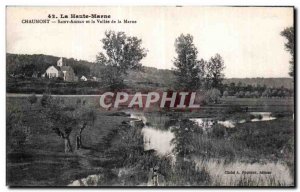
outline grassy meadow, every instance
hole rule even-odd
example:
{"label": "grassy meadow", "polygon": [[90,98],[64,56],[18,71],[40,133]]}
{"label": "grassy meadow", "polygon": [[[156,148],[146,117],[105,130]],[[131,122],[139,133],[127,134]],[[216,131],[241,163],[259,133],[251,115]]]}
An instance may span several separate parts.
{"label": "grassy meadow", "polygon": [[[164,185],[171,186],[287,186],[294,185],[294,121],[292,116],[294,104],[292,99],[265,98],[253,99],[239,98],[241,99],[228,98],[222,99],[220,104],[203,106],[200,111],[184,112],[162,112],[144,113],[149,125],[161,129],[168,130],[170,126],[178,126],[178,129],[170,130],[175,134],[173,154],[177,157],[175,162],[168,156],[159,156],[153,151],[145,151],[142,131],[142,127],[129,125],[130,117],[124,113],[100,110],[97,96],[51,96],[51,105],[60,106],[59,114],[71,117],[80,117],[87,111],[92,111],[96,120],[82,131],[82,145],[81,149],[76,149],[76,137],[80,129],[81,121],[74,125],[69,137],[73,151],[65,153],[64,140],[56,134],[53,128],[60,125],[46,115],[49,106],[42,106],[42,97],[38,96],[36,102],[30,103],[29,96],[17,97],[10,97],[6,100],[7,110],[7,141],[7,184],[11,186],[65,186],[76,182],[88,185],[117,186],[146,186],[149,181],[149,169],[157,165]],[[213,117],[219,120],[226,118],[246,118],[247,114],[243,110],[246,105],[249,111],[271,111],[277,118],[271,121],[248,122],[237,124],[235,128],[227,128],[220,125],[214,125],[209,133],[203,133],[200,127],[192,123],[187,119],[197,117]],[[225,171],[246,172],[257,171],[257,174],[226,174]],[[260,171],[271,172],[261,174]]]}

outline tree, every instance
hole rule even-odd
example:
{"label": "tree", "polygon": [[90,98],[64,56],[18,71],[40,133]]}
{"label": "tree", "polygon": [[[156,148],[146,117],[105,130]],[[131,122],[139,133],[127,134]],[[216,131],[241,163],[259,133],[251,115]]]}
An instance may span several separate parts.
{"label": "tree", "polygon": [[229,91],[230,95],[234,95],[236,93],[237,89],[235,83],[230,83],[229,87]]}
{"label": "tree", "polygon": [[222,58],[219,54],[216,54],[215,56],[210,59],[206,66],[206,80],[207,78],[206,88],[216,88],[220,89],[222,84],[222,82],[225,76],[223,73],[223,71],[225,68],[224,62]]}
{"label": "tree", "polygon": [[57,127],[53,128],[54,132],[60,137],[63,139],[64,139],[65,147],[65,153],[72,152],[73,150],[72,151],[72,146],[70,142],[70,135],[72,131],[72,127],[66,127],[63,129],[61,129]]}
{"label": "tree", "polygon": [[45,122],[45,126],[47,130],[51,130],[64,140],[64,149],[65,153],[72,152],[73,152],[72,146],[70,140],[70,136],[72,132],[72,131],[76,129],[78,125],[78,117],[76,117],[76,113],[75,113],[71,110],[66,108],[63,106],[58,104],[58,100],[57,98],[53,98],[49,95],[48,95],[46,96],[45,97],[45,104],[43,105],[44,109],[42,110],[41,110],[43,117],[43,121]]}
{"label": "tree", "polygon": [[185,35],[181,34],[175,41],[175,50],[177,54],[177,56],[173,62],[175,67],[176,67],[173,71],[177,79],[177,87],[181,89],[195,90],[199,88],[200,86],[200,80],[203,74],[203,70],[200,69],[203,68],[204,62],[203,60],[199,61],[197,60],[197,56],[198,52],[196,47],[193,42],[193,38],[194,37],[189,34]]}
{"label": "tree", "polygon": [[180,124],[172,129],[171,130],[174,134],[175,137],[171,140],[172,144],[174,144],[173,152],[179,157],[183,157],[183,158],[195,151],[191,138],[196,134],[203,134],[203,133],[202,129],[199,128],[196,123],[188,119],[183,119],[177,123]]}
{"label": "tree", "polygon": [[73,118],[74,115],[68,115],[67,112],[64,112],[63,108],[56,104],[56,101],[51,101],[47,106],[45,113],[47,117],[47,119],[49,119],[51,123],[49,123],[53,131],[60,137],[64,140],[65,147],[64,148],[65,153],[69,152],[73,152],[72,146],[70,140],[70,135],[74,129],[74,127],[78,124],[76,118]]}
{"label": "tree", "polygon": [[125,77],[124,74],[119,71],[118,67],[113,66],[111,65],[107,65],[106,67],[101,70],[100,75],[101,80],[105,83],[106,86],[113,90],[115,90],[121,88],[124,86],[123,82]]}
{"label": "tree", "polygon": [[82,121],[82,125],[79,130],[79,134],[76,137],[76,148],[78,149],[82,148],[82,133],[84,129],[88,126],[93,126],[96,119],[96,115],[94,111],[92,111],[92,110],[82,114],[81,121]]}
{"label": "tree", "polygon": [[104,51],[105,49],[105,54],[101,52],[96,56],[96,61],[99,65],[103,64],[107,67],[102,74],[102,80],[109,85],[113,89],[118,87],[122,85],[124,78],[127,74],[127,71],[130,69],[136,70],[141,69],[141,65],[140,61],[147,55],[145,50],[142,46],[142,40],[135,37],[128,36],[123,32],[106,31],[105,36],[102,40],[103,46]]}
{"label": "tree", "polygon": [[285,44],[285,49],[290,53],[292,57],[290,61],[290,70],[289,75],[292,77],[294,77],[294,27],[287,27],[289,28],[285,28],[280,34],[287,39],[287,42]]}

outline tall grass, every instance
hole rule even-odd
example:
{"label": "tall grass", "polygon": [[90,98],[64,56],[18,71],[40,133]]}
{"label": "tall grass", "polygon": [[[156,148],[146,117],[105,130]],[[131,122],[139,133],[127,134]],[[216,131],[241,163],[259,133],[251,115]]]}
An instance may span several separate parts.
{"label": "tall grass", "polygon": [[[289,168],[284,164],[279,162],[277,163],[271,162],[263,164],[259,163],[254,163],[252,164],[239,161],[235,161],[227,163],[223,160],[218,160],[214,159],[204,160],[202,158],[194,157],[193,156],[193,160],[198,168],[202,168],[205,167],[209,174],[211,179],[210,185],[215,186],[286,186],[293,185],[293,179],[290,174]],[[260,174],[260,171],[264,171],[271,172],[270,174]],[[226,174],[226,171],[235,171],[235,174]],[[243,174],[243,172],[254,172],[255,170],[256,174]]]}

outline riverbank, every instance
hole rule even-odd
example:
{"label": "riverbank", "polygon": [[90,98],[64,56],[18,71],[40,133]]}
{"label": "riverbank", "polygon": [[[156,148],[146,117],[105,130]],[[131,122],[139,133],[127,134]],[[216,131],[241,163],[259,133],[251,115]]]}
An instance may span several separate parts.
{"label": "riverbank", "polygon": [[[268,172],[268,168],[272,168],[274,176],[269,178],[279,182],[271,183],[271,185],[293,185],[294,122],[292,118],[292,110],[287,111],[270,105],[273,110],[269,116],[276,114],[276,118],[268,121],[256,121],[249,121],[237,124],[230,128],[218,123],[211,127],[207,133],[203,132],[203,126],[189,119],[211,116],[220,121],[238,118],[242,119],[250,116],[251,112],[232,111],[232,113],[225,113],[230,109],[216,110],[212,107],[200,112],[162,112],[142,113],[138,116],[131,111],[117,112],[100,111],[93,105],[94,99],[82,97],[79,102],[78,97],[53,97],[55,105],[60,105],[64,112],[68,114],[80,114],[87,110],[93,110],[96,116],[94,124],[83,130],[82,139],[83,148],[75,149],[76,135],[79,129],[75,127],[72,132],[70,138],[74,151],[70,153],[64,153],[64,142],[49,126],[50,122],[57,123],[44,118],[43,113],[48,107],[42,107],[40,96],[35,104],[28,102],[27,97],[7,97],[7,112],[7,183],[12,186],[65,186],[70,184],[77,185],[81,182],[105,186],[148,186],[149,174],[151,168],[158,166],[158,171],[165,181],[163,185],[172,186],[184,185],[193,186],[198,186],[239,185],[239,182],[246,182],[237,177],[232,184],[225,179],[233,176],[219,172],[222,176],[219,184],[213,167],[219,170],[225,170],[239,166],[246,171],[254,169]],[[135,119],[140,119],[144,122],[134,126],[129,122]],[[25,133],[24,138],[14,135],[16,130]],[[263,183],[251,182],[242,184],[251,186]],[[279,175],[280,169],[287,179],[283,180]],[[262,113],[266,116],[270,113]]]}

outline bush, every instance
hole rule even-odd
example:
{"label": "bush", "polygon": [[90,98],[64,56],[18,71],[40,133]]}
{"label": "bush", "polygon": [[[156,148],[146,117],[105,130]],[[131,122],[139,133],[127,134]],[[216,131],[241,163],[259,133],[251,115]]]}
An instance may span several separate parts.
{"label": "bush", "polygon": [[214,103],[219,103],[220,99],[221,93],[219,90],[214,88],[215,89],[211,89],[206,92],[205,97],[206,102],[209,103],[213,102]]}
{"label": "bush", "polygon": [[225,97],[225,98],[229,96],[229,95],[228,91],[224,91],[223,93],[223,97]]}
{"label": "bush", "polygon": [[257,91],[251,93],[252,97],[253,97],[257,98],[261,96],[259,92]]}
{"label": "bush", "polygon": [[239,98],[241,98],[245,97],[245,93],[242,91],[240,91],[236,93],[235,96]]}
{"label": "bush", "polygon": [[255,119],[255,115],[251,114],[249,116],[250,120]]}
{"label": "bush", "polygon": [[49,94],[46,94],[44,93],[41,99],[41,101],[40,101],[42,106],[44,107],[48,105],[50,103],[51,97]]}
{"label": "bush", "polygon": [[248,91],[247,91],[244,96],[247,98],[251,98],[251,93]]}
{"label": "bush", "polygon": [[212,127],[212,132],[211,130],[210,136],[214,137],[215,138],[224,138],[224,137],[226,133],[225,127],[220,126],[220,125],[217,124]]}
{"label": "bush", "polygon": [[11,149],[14,150],[23,150],[24,146],[25,145],[27,136],[25,132],[21,130],[17,129],[13,131],[12,131],[11,135],[12,134],[10,138],[12,139],[9,141]]}
{"label": "bush", "polygon": [[28,100],[31,105],[37,102],[37,96],[34,94],[33,94],[29,96],[28,99]]}

